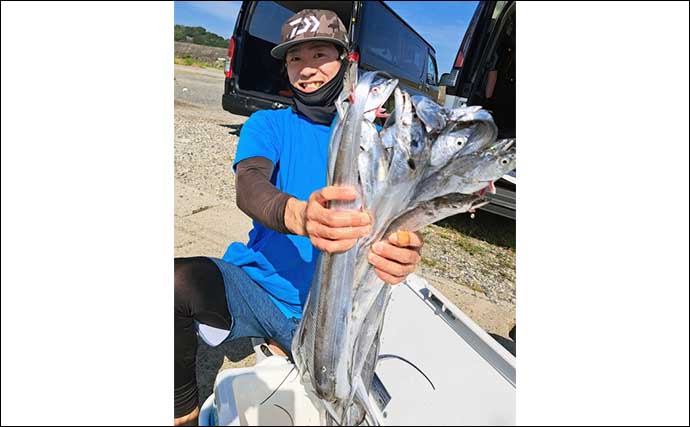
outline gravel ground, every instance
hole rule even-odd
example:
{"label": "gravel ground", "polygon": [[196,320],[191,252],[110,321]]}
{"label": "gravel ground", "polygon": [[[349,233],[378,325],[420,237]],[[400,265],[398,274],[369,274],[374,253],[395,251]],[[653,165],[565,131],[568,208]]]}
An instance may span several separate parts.
{"label": "gravel ground", "polygon": [[[482,294],[495,303],[501,302],[515,305],[515,250],[498,246],[480,239],[469,237],[454,229],[433,225],[420,230],[425,240],[423,251],[422,267],[433,275],[445,278]],[[491,214],[481,212],[476,215],[489,216],[485,221],[492,221]]]}
{"label": "gravel ground", "polygon": [[176,102],[175,115],[175,179],[183,183],[197,188],[205,193],[213,195],[222,200],[235,203],[235,195],[234,176],[230,168],[234,159],[238,137],[232,126],[241,120],[229,114],[208,114],[208,110],[192,107],[181,102]]}

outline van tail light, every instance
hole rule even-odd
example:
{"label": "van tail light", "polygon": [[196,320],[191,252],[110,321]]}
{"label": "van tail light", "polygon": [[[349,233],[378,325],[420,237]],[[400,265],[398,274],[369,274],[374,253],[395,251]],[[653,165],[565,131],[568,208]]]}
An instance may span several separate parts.
{"label": "van tail light", "polygon": [[464,35],[458,51],[457,55],[455,59],[454,68],[459,68],[463,67],[464,61],[464,57],[468,50],[473,38],[480,17],[483,12],[486,8],[488,3],[482,3],[480,2]]}
{"label": "van tail light", "polygon": [[463,66],[464,60],[464,54],[462,50],[459,50],[455,60],[454,67],[455,68],[459,68]]}
{"label": "van tail light", "polygon": [[224,70],[226,78],[231,78],[232,76],[232,62],[234,54],[235,45],[235,41],[234,36],[230,38],[227,57],[225,62],[225,66]]}

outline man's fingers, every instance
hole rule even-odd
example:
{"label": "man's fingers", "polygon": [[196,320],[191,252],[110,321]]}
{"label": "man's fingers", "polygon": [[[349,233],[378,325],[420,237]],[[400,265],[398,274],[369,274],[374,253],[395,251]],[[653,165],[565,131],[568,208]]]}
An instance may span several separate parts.
{"label": "man's fingers", "polygon": [[392,276],[401,277],[405,277],[415,271],[416,265],[412,264],[401,264],[382,257],[372,252],[369,252],[368,261],[376,268]]}
{"label": "man's fingers", "polygon": [[417,264],[421,259],[421,257],[416,249],[412,247],[399,247],[383,242],[377,242],[372,246],[372,250],[377,254],[383,257],[401,264]]}
{"label": "man's fingers", "polygon": [[349,227],[330,227],[314,221],[307,222],[307,230],[310,236],[312,235],[330,240],[356,239],[361,237],[368,236],[371,232],[371,226]]}
{"label": "man's fingers", "polygon": [[316,203],[310,203],[307,208],[306,217],[307,215],[307,221],[313,221],[332,227],[355,227],[366,226],[371,223],[371,217],[365,212],[352,210],[344,211],[339,211],[331,209],[328,209]]}
{"label": "man's fingers", "polygon": [[388,238],[389,242],[399,247],[421,248],[423,244],[423,241],[421,237],[418,233],[401,230],[391,234]]}
{"label": "man's fingers", "polygon": [[310,236],[311,243],[318,249],[330,253],[338,253],[346,251],[352,248],[358,239],[335,240],[331,240],[316,236]]}
{"label": "man's fingers", "polygon": [[306,209],[306,231],[315,247],[323,251],[331,253],[343,252],[351,248],[358,238],[371,235],[371,218],[368,213],[356,210],[339,210],[327,208],[328,202],[333,200],[346,201],[356,200],[357,195],[355,188],[346,186],[328,186],[312,193]]}
{"label": "man's fingers", "polygon": [[386,283],[392,285],[396,285],[400,283],[405,280],[405,277],[400,277],[391,275],[381,270],[374,268],[375,272],[378,277]]}
{"label": "man's fingers", "polygon": [[322,223],[331,227],[357,227],[370,225],[370,218],[365,212],[351,211],[339,211],[328,209],[320,212],[317,221]]}
{"label": "man's fingers", "polygon": [[357,194],[354,187],[348,186],[329,186],[325,187],[318,192],[323,201],[339,200],[346,201],[351,201],[356,199]]}

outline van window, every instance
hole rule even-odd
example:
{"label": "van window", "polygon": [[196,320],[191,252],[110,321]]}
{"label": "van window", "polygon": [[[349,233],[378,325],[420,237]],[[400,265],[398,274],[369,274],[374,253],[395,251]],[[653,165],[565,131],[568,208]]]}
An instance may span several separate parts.
{"label": "van window", "polygon": [[385,70],[390,70],[392,73],[415,82],[424,81],[427,68],[427,47],[421,40],[393,15],[380,2],[370,1],[365,1],[363,7],[360,39],[359,43],[361,50],[360,54],[362,62],[376,69]]}
{"label": "van window", "polygon": [[427,78],[426,82],[431,85],[435,85],[434,86],[438,85],[437,70],[435,61],[433,57],[429,55],[428,59],[428,63]]}
{"label": "van window", "polygon": [[255,3],[255,8],[252,16],[261,17],[258,19],[252,19],[248,31],[253,36],[275,44],[279,44],[281,40],[281,28],[283,23],[295,13],[292,11],[272,1],[260,1]]}

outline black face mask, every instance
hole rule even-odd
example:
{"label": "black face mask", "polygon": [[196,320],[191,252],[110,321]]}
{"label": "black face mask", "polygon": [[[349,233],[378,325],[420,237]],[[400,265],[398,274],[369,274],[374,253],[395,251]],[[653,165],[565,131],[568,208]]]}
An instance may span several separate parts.
{"label": "black face mask", "polygon": [[343,87],[343,79],[347,68],[346,61],[342,61],[340,69],[335,77],[315,91],[311,93],[305,93],[293,86],[294,101],[293,110],[305,116],[312,121],[316,123],[329,126],[334,118],[336,113],[335,102]]}

